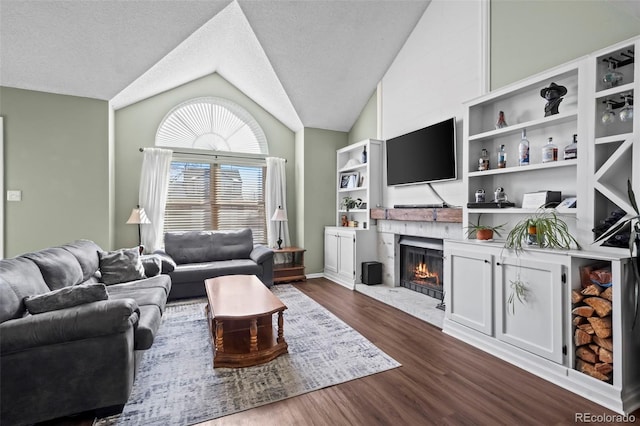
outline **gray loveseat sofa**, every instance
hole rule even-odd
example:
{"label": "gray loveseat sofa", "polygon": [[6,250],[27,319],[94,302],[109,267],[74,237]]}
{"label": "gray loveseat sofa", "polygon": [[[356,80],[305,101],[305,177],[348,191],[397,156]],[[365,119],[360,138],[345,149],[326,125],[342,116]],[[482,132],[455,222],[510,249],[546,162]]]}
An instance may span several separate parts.
{"label": "gray loveseat sofa", "polygon": [[175,263],[175,269],[170,274],[172,282],[172,288],[169,298],[174,299],[206,296],[204,280],[220,276],[241,274],[256,275],[267,287],[271,287],[273,283],[273,251],[264,245],[254,245],[252,231],[248,228],[239,230],[229,231],[203,231],[167,232],[164,239],[165,249],[158,254],[169,256]]}
{"label": "gray loveseat sofa", "polygon": [[[98,414],[111,414],[122,409],[128,398],[134,381],[136,360],[143,351],[151,346],[160,324],[171,285],[170,276],[162,275],[104,286],[105,275],[100,272],[101,260],[103,272],[107,270],[104,262],[106,254],[93,241],[81,240],[69,244],[22,255],[11,259],[0,260],[0,405],[0,422],[3,426],[29,424],[82,412],[96,410]],[[78,300],[77,294],[83,294],[85,288],[101,296],[90,300]],[[52,295],[56,296],[60,306],[50,302]]]}

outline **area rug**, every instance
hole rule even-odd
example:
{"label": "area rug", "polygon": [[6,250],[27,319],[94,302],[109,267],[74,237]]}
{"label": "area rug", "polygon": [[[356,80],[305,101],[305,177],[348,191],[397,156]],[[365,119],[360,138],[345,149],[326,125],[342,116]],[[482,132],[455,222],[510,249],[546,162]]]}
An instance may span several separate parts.
{"label": "area rug", "polygon": [[95,421],[97,426],[144,424],[149,425],[189,425],[224,416],[398,367],[398,363],[349,326],[293,286],[287,284],[274,286],[272,290],[288,308],[285,312],[284,333],[289,352],[264,365],[238,369],[212,368],[212,352],[204,310],[206,299],[167,306],[160,329],[151,348],[144,353],[131,395],[121,414]]}

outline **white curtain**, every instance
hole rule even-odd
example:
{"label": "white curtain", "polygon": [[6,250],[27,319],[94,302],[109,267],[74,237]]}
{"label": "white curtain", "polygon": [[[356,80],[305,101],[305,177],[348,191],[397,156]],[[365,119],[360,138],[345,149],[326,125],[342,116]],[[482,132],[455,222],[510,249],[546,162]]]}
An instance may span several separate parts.
{"label": "white curtain", "polygon": [[141,242],[147,253],[161,248],[163,243],[165,203],[166,204],[169,181],[172,156],[172,151],[167,149],[155,148],[145,148],[143,154],[143,160],[139,191],[139,204],[145,211],[151,223],[146,225],[141,225]]}
{"label": "white curtain", "polygon": [[280,205],[287,214],[286,193],[286,172],[285,170],[286,160],[281,158],[267,157],[266,160],[267,167],[266,176],[266,186],[265,203],[267,226],[268,247],[276,248],[281,225],[282,248],[290,245],[288,221],[276,222],[271,220],[274,213]]}

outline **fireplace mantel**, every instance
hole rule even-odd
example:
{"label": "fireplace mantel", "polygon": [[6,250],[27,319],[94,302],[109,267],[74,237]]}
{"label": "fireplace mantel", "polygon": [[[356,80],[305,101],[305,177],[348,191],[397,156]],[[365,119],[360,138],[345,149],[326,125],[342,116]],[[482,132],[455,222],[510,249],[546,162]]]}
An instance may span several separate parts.
{"label": "fireplace mantel", "polygon": [[371,219],[405,221],[433,222],[462,223],[462,208],[372,208],[370,215]]}

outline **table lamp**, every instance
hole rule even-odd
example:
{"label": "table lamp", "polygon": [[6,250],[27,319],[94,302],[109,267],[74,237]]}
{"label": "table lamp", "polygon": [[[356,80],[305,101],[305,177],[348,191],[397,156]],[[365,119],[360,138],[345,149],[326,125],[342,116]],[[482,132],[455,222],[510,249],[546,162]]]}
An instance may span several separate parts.
{"label": "table lamp", "polygon": [[279,222],[279,233],[278,235],[279,237],[277,241],[278,245],[278,249],[281,249],[282,240],[281,236],[282,230],[282,223],[283,221],[287,221],[287,216],[285,210],[280,206],[278,206],[278,207],[275,211],[271,219],[272,221],[276,221]]}

